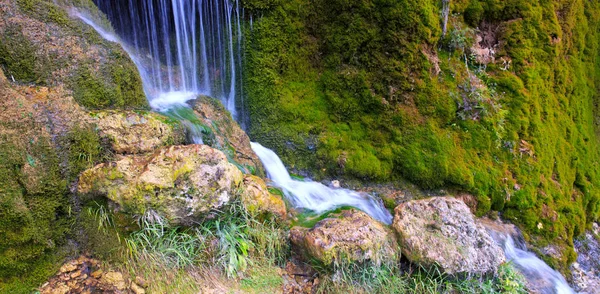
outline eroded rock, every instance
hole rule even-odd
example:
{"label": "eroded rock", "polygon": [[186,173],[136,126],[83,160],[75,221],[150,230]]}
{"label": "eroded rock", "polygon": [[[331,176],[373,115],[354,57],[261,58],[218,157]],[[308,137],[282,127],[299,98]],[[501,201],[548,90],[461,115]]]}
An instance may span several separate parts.
{"label": "eroded rock", "polygon": [[496,271],[499,265],[505,262],[505,256],[502,250],[493,240],[482,225],[477,223],[466,205],[462,202],[454,198],[436,197],[427,199],[407,202],[398,206],[395,210],[393,225],[394,230],[398,233],[403,254],[412,262],[427,267],[438,266],[446,273],[451,275],[461,273],[482,274]]}
{"label": "eroded rock", "polygon": [[245,175],[243,182],[243,190],[241,194],[241,201],[248,212],[255,215],[264,214],[272,214],[282,218],[286,218],[286,209],[285,202],[280,198],[270,193],[265,182],[261,178],[251,175]]}
{"label": "eroded rock", "polygon": [[94,122],[97,124],[101,135],[106,137],[110,140],[112,148],[116,153],[123,154],[133,154],[150,152],[163,146],[170,145],[176,145],[185,141],[185,130],[179,123],[171,119],[155,113],[149,112],[119,111],[104,111],[92,114]]}
{"label": "eroded rock", "polygon": [[230,154],[231,158],[240,164],[245,173],[252,173],[260,176],[264,175],[264,169],[260,160],[250,147],[250,140],[248,136],[233,119],[229,113],[219,101],[213,98],[206,96],[200,96],[195,100],[190,102],[199,120],[203,122],[205,126],[211,130],[214,137],[210,138],[206,138],[204,143]]}
{"label": "eroded rock", "polygon": [[138,155],[120,156],[116,161],[99,165],[82,173],[79,180],[78,191],[83,194],[99,194],[107,197],[126,211],[133,214],[141,214],[150,209],[157,211],[173,223],[187,225],[191,224],[201,216],[213,209],[220,208],[229,202],[237,192],[243,178],[242,174],[238,168],[229,162],[222,152],[204,145],[188,145],[165,147],[161,148],[151,154],[145,155]]}
{"label": "eroded rock", "polygon": [[291,231],[291,241],[302,249],[305,253],[327,265],[331,265],[335,261],[347,261],[354,262],[371,261],[377,264],[396,260],[399,256],[398,247],[393,233],[382,224],[378,222],[362,211],[354,210],[345,210],[335,217],[330,217],[319,222],[311,229],[295,227]]}

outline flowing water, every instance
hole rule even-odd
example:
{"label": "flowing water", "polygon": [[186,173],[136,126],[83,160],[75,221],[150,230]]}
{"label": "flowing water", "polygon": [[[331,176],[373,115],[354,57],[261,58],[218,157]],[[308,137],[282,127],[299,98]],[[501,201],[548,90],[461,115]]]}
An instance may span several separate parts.
{"label": "flowing water", "polygon": [[503,249],[507,259],[511,261],[515,266],[526,278],[530,287],[534,289],[537,293],[548,294],[556,293],[559,294],[567,294],[574,293],[563,276],[558,272],[553,269],[531,252],[527,251],[525,242],[517,238],[518,242],[515,242],[515,238],[508,233],[503,233],[492,230],[491,234],[494,239]]}
{"label": "flowing water", "polygon": [[345,189],[333,189],[319,183],[310,181],[301,181],[292,179],[279,157],[271,150],[264,147],[258,143],[252,142],[251,146],[253,150],[259,157],[266,169],[268,177],[278,186],[283,189],[284,193],[288,199],[294,206],[311,210],[318,213],[322,213],[343,206],[351,206],[360,209],[376,219],[387,224],[391,224],[392,220],[392,216],[385,208],[380,201],[367,194]]}

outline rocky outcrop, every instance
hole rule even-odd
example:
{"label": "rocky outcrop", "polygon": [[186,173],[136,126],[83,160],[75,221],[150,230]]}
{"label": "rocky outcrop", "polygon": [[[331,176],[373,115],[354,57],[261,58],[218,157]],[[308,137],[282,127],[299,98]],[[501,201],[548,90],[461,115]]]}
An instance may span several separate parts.
{"label": "rocky outcrop", "polygon": [[104,195],[117,204],[127,212],[135,214],[142,214],[151,209],[160,213],[170,221],[175,224],[189,225],[211,210],[219,208],[226,204],[234,197],[243,179],[243,175],[237,167],[230,163],[222,152],[204,145],[178,146],[164,147],[148,155],[140,155],[120,156],[116,161],[99,165],[82,173],[79,180],[78,192],[84,194],[99,194]]}
{"label": "rocky outcrop", "polygon": [[270,193],[265,182],[261,178],[251,175],[245,175],[243,182],[243,190],[240,196],[243,204],[247,211],[253,215],[270,214],[274,215],[280,218],[286,218],[286,209],[285,202],[280,198]]}
{"label": "rocky outcrop", "polygon": [[578,255],[576,262],[570,266],[572,285],[574,289],[579,293],[597,293],[600,288],[600,228],[597,223],[593,223],[592,230],[587,232],[581,237],[574,241],[575,249]]}
{"label": "rocky outcrop", "polygon": [[14,1],[4,1],[0,7],[0,64],[9,80],[22,83],[34,83],[38,85],[49,86],[65,85],[79,104],[88,108],[99,109],[111,107],[132,107],[136,108],[148,106],[143,90],[140,76],[135,66],[120,45],[105,40],[92,28],[76,17],[75,7],[83,8],[90,15],[101,15],[91,0],[82,1]]}
{"label": "rocky outcrop", "polygon": [[147,283],[140,277],[136,277],[135,281],[118,271],[107,270],[106,273],[102,268],[102,262],[85,256],[80,256],[78,259],[69,261],[64,264],[56,275],[52,277],[39,289],[39,293],[44,294],[90,293],[126,293],[139,294],[146,293]]}
{"label": "rocky outcrop", "polygon": [[260,176],[264,175],[264,169],[260,160],[250,147],[250,140],[248,136],[233,119],[229,113],[218,100],[207,96],[200,96],[195,100],[190,102],[199,120],[201,120],[205,126],[211,130],[212,136],[204,138],[204,143],[229,154],[232,159],[241,165],[243,169],[246,169],[245,173],[252,173]]}
{"label": "rocky outcrop", "polygon": [[176,121],[153,112],[115,111],[104,111],[91,114],[93,119],[97,126],[101,135],[108,138],[114,151],[120,154],[133,154],[150,152],[160,147],[168,145],[177,145],[185,142],[185,129]]}
{"label": "rocky outcrop", "polygon": [[382,224],[372,218],[364,212],[352,209],[344,211],[337,215],[332,216],[319,222],[311,229],[295,227],[291,231],[291,241],[309,256],[318,260],[327,266],[335,262],[359,262],[370,261],[376,264],[397,260],[399,256],[396,240],[393,233]]}
{"label": "rocky outcrop", "polygon": [[437,266],[446,273],[452,275],[461,273],[482,274],[496,271],[499,265],[506,261],[502,250],[493,240],[481,224],[477,223],[465,203],[453,198],[435,197],[427,199],[407,202],[398,206],[395,210],[395,215],[393,223],[393,228],[399,235],[402,252],[411,262],[427,267]]}

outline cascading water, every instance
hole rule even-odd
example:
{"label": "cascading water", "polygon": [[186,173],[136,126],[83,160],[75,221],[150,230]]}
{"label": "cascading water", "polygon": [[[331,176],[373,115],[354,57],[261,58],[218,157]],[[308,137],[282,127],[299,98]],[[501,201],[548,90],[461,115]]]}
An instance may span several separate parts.
{"label": "cascading water", "polygon": [[492,230],[490,233],[494,239],[503,249],[508,260],[512,262],[515,266],[526,278],[530,287],[537,293],[546,294],[570,294],[575,292],[570,287],[563,276],[558,272],[554,270],[545,263],[534,254],[526,250],[526,244],[522,241],[516,242],[511,234],[504,232],[500,232]]}
{"label": "cascading water", "polygon": [[95,4],[106,14],[123,44],[133,56],[143,77],[145,90],[151,105],[157,109],[163,109],[172,104],[180,104],[201,94],[219,98],[234,117],[238,118],[236,100],[243,102],[242,92],[239,88],[242,78],[240,69],[242,64],[241,51],[242,33],[240,19],[243,15],[239,0],[124,0],[117,1],[94,0]]}
{"label": "cascading water", "polygon": [[261,160],[265,168],[270,179],[283,190],[287,198],[297,207],[309,209],[318,213],[322,213],[336,208],[342,206],[350,206],[355,207],[367,213],[376,219],[387,224],[391,224],[392,220],[391,214],[385,209],[381,203],[369,195],[350,190],[342,189],[332,189],[319,183],[310,181],[301,181],[293,180],[279,157],[271,150],[264,147],[258,143],[251,143],[251,147]]}

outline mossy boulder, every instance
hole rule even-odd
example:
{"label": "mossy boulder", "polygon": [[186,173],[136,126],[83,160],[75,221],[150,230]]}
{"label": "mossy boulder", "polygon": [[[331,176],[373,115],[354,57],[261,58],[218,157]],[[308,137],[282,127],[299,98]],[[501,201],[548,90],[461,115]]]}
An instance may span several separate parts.
{"label": "mossy boulder", "polygon": [[108,138],[111,144],[113,151],[120,154],[133,154],[150,152],[160,147],[170,145],[178,145],[185,142],[185,129],[180,123],[176,121],[156,113],[148,112],[120,111],[103,111],[92,114],[92,120],[97,126],[101,135]]}
{"label": "mossy boulder", "polygon": [[498,268],[506,259],[503,251],[494,241],[483,226],[477,222],[467,206],[461,201],[454,198],[434,197],[427,199],[406,202],[396,207],[393,228],[398,234],[403,253],[411,262],[428,268],[437,267],[445,273],[450,275],[463,274],[483,274],[496,272]]}
{"label": "mossy boulder", "polygon": [[281,198],[270,193],[266,184],[261,178],[251,175],[245,175],[243,182],[243,189],[240,195],[241,200],[246,210],[253,215],[261,215],[270,214],[282,219],[286,219],[286,208],[285,203]]}
{"label": "mossy boulder", "polygon": [[313,258],[325,265],[330,266],[335,263],[350,262],[364,262],[369,261],[375,264],[387,263],[399,259],[400,254],[394,233],[385,226],[361,211],[350,209],[320,221],[312,228],[293,227],[290,233],[292,243],[300,248],[308,257]]}
{"label": "mossy boulder", "polygon": [[222,152],[205,145],[177,146],[163,147],[150,154],[140,155],[119,156],[116,161],[99,165],[82,173],[79,179],[78,190],[79,194],[93,194],[105,196],[118,205],[126,213],[137,215],[141,215],[150,210],[154,210],[164,216],[173,224],[190,225],[212,210],[220,208],[229,203],[237,194],[243,179],[243,175],[236,166],[230,163]]}
{"label": "mossy boulder", "polygon": [[7,76],[16,82],[50,86],[63,85],[72,92],[75,99],[80,105],[93,109],[116,108],[147,108],[148,104],[145,97],[140,76],[134,64],[120,45],[103,39],[94,29],[69,12],[75,6],[102,21],[102,15],[90,0],[55,1],[47,0],[19,0],[4,2],[0,14],[0,65],[5,71]]}
{"label": "mossy boulder", "polygon": [[246,133],[231,116],[231,115],[224,107],[219,100],[206,96],[200,96],[195,100],[190,102],[197,116],[211,131],[215,138],[204,143],[230,154],[231,158],[245,169],[247,173],[252,173],[260,176],[264,176],[264,169],[260,160],[250,147],[250,139]]}

